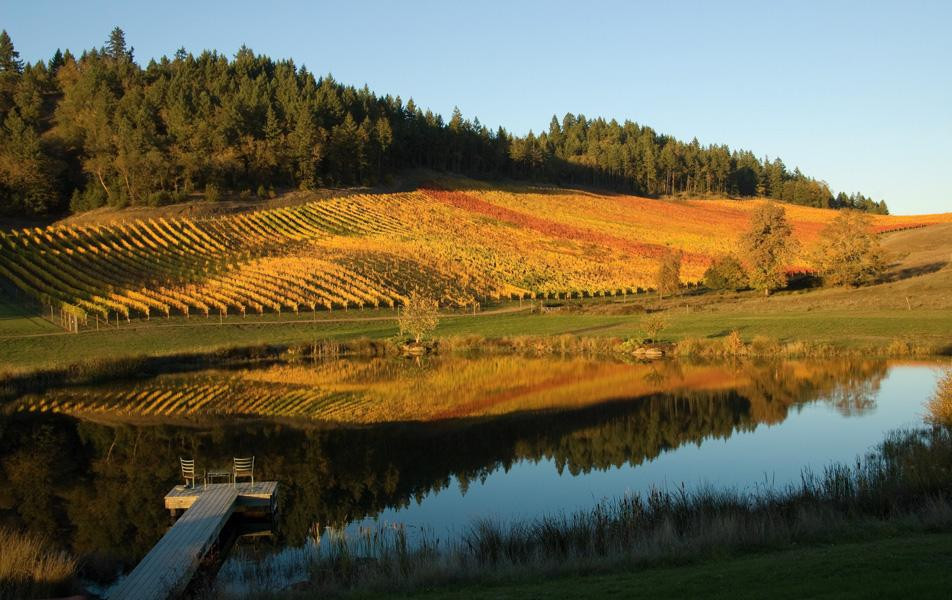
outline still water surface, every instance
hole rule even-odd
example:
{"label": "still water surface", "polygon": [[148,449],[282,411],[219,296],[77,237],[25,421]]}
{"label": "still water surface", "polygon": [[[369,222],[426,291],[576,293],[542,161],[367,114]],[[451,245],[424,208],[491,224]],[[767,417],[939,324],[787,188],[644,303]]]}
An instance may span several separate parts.
{"label": "still water surface", "polygon": [[[202,467],[222,466],[234,456],[255,454],[260,478],[281,481],[283,509],[263,550],[278,554],[313,544],[329,525],[348,529],[399,524],[443,538],[453,537],[481,517],[506,521],[589,508],[601,500],[660,487],[713,485],[753,491],[798,482],[804,468],[819,471],[832,462],[850,462],[876,444],[889,430],[922,424],[923,403],[935,388],[940,366],[863,361],[708,364],[623,364],[574,358],[456,357],[414,362],[386,359],[310,364],[271,364],[250,368],[175,374],[105,386],[59,389],[24,397],[6,405],[0,418],[0,519],[47,535],[86,560],[88,577],[107,581],[142,557],[170,524],[160,499],[178,480],[178,456],[195,457]],[[250,557],[260,558],[262,543],[239,544],[222,569],[225,578]]]}
{"label": "still water surface", "polygon": [[470,484],[463,490],[454,478],[447,486],[404,508],[383,510],[374,520],[428,527],[437,531],[488,516],[508,520],[593,506],[597,500],[650,489],[705,485],[755,491],[766,486],[776,488],[799,481],[804,468],[819,472],[832,462],[849,462],[883,439],[884,434],[892,429],[922,425],[922,399],[927,398],[935,387],[936,373],[931,367],[893,366],[885,377],[868,391],[868,401],[860,410],[842,411],[832,395],[821,395],[813,402],[794,405],[782,422],[760,424],[751,429],[737,429],[728,437],[712,436],[667,449],[647,462],[583,466],[573,473],[550,457],[522,459],[508,467],[499,466],[482,481]]}

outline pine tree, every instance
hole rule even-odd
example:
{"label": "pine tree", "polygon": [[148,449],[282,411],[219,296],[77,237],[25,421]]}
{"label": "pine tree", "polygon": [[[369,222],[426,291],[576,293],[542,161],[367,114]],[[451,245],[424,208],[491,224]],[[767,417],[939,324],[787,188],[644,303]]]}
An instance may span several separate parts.
{"label": "pine tree", "polygon": [[58,202],[54,183],[57,173],[42,149],[37,132],[20,118],[16,111],[12,111],[7,118],[1,133],[3,142],[0,146],[0,213],[15,215],[41,215],[49,211]]}
{"label": "pine tree", "polygon": [[318,132],[313,115],[306,105],[302,104],[297,115],[294,129],[288,137],[292,154],[296,163],[295,178],[296,182],[301,189],[310,189],[317,185],[317,164],[321,155]]}
{"label": "pine tree", "polygon": [[21,73],[23,69],[23,64],[19,57],[19,52],[15,50],[14,46],[11,39],[6,30],[3,30],[0,34],[0,72],[9,73]]}
{"label": "pine tree", "polygon": [[22,71],[23,64],[19,59],[19,54],[15,49],[11,39],[4,29],[0,34],[0,126],[5,119],[8,112],[12,109],[14,104],[13,100]]}
{"label": "pine tree", "polygon": [[116,61],[132,60],[132,50],[127,48],[124,31],[117,26],[112,30],[106,43],[105,50],[106,55]]}
{"label": "pine tree", "polygon": [[65,64],[65,60],[63,54],[59,47],[51,58],[48,63],[48,69],[51,74],[55,76],[56,72]]}
{"label": "pine tree", "polygon": [[779,158],[775,158],[774,161],[767,166],[767,176],[769,189],[768,196],[774,199],[781,199],[784,189],[784,182],[786,178],[786,169],[783,161]]}

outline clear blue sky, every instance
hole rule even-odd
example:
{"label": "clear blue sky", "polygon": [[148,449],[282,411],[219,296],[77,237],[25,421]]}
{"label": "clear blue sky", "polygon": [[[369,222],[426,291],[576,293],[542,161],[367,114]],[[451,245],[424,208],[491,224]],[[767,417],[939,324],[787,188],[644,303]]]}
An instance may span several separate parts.
{"label": "clear blue sky", "polygon": [[232,56],[242,43],[274,58],[291,58],[318,74],[332,73],[339,81],[409,98],[448,117],[454,105],[493,128],[499,124],[516,133],[545,129],[552,114],[577,113],[634,120],[678,137],[750,149],[759,155],[781,156],[789,167],[827,181],[835,191],[859,191],[888,202],[894,213],[952,212],[948,179],[952,169],[952,11],[951,1],[702,2],[559,2],[555,1],[403,2],[69,2],[1,0],[0,27],[7,29],[24,60],[48,59],[58,46],[75,51],[103,44],[112,26],[122,26],[140,64],[183,46],[194,53],[211,48]]}

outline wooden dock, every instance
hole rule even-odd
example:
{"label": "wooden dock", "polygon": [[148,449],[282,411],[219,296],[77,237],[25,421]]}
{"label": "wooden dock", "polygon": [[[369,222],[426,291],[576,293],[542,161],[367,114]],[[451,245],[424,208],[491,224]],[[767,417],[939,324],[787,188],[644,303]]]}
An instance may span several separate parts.
{"label": "wooden dock", "polygon": [[236,486],[226,483],[190,488],[175,486],[165,497],[165,507],[173,511],[185,509],[183,514],[129,575],[120,581],[109,593],[108,600],[165,600],[183,591],[197,570],[201,560],[218,539],[221,531],[233,513],[248,510],[264,510],[272,513],[276,510],[277,482],[240,483]]}
{"label": "wooden dock", "polygon": [[[237,490],[238,496],[236,500],[235,512],[243,512],[251,510],[262,509],[272,513],[276,512],[277,506],[277,481],[262,481],[253,483],[247,482],[240,482],[233,488]],[[206,487],[200,485],[190,488],[183,485],[177,485],[165,496],[164,500],[166,509],[172,511],[188,509],[208,490],[212,490],[224,485],[232,488],[232,484],[211,484]]]}

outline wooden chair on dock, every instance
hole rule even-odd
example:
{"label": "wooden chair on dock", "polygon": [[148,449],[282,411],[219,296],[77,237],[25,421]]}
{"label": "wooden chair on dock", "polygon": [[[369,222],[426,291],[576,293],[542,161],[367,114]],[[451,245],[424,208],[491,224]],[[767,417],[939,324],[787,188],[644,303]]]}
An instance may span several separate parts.
{"label": "wooden chair on dock", "polygon": [[[185,480],[185,486],[189,488],[189,481],[191,481],[191,488],[196,488],[196,472],[194,459],[186,460],[180,457],[180,462],[183,479]],[[202,473],[203,481],[203,488],[207,483],[204,472]]]}
{"label": "wooden chair on dock", "polygon": [[237,485],[237,478],[242,477],[250,478],[252,487],[254,484],[254,456],[247,458],[234,458],[233,475],[233,485]]}

